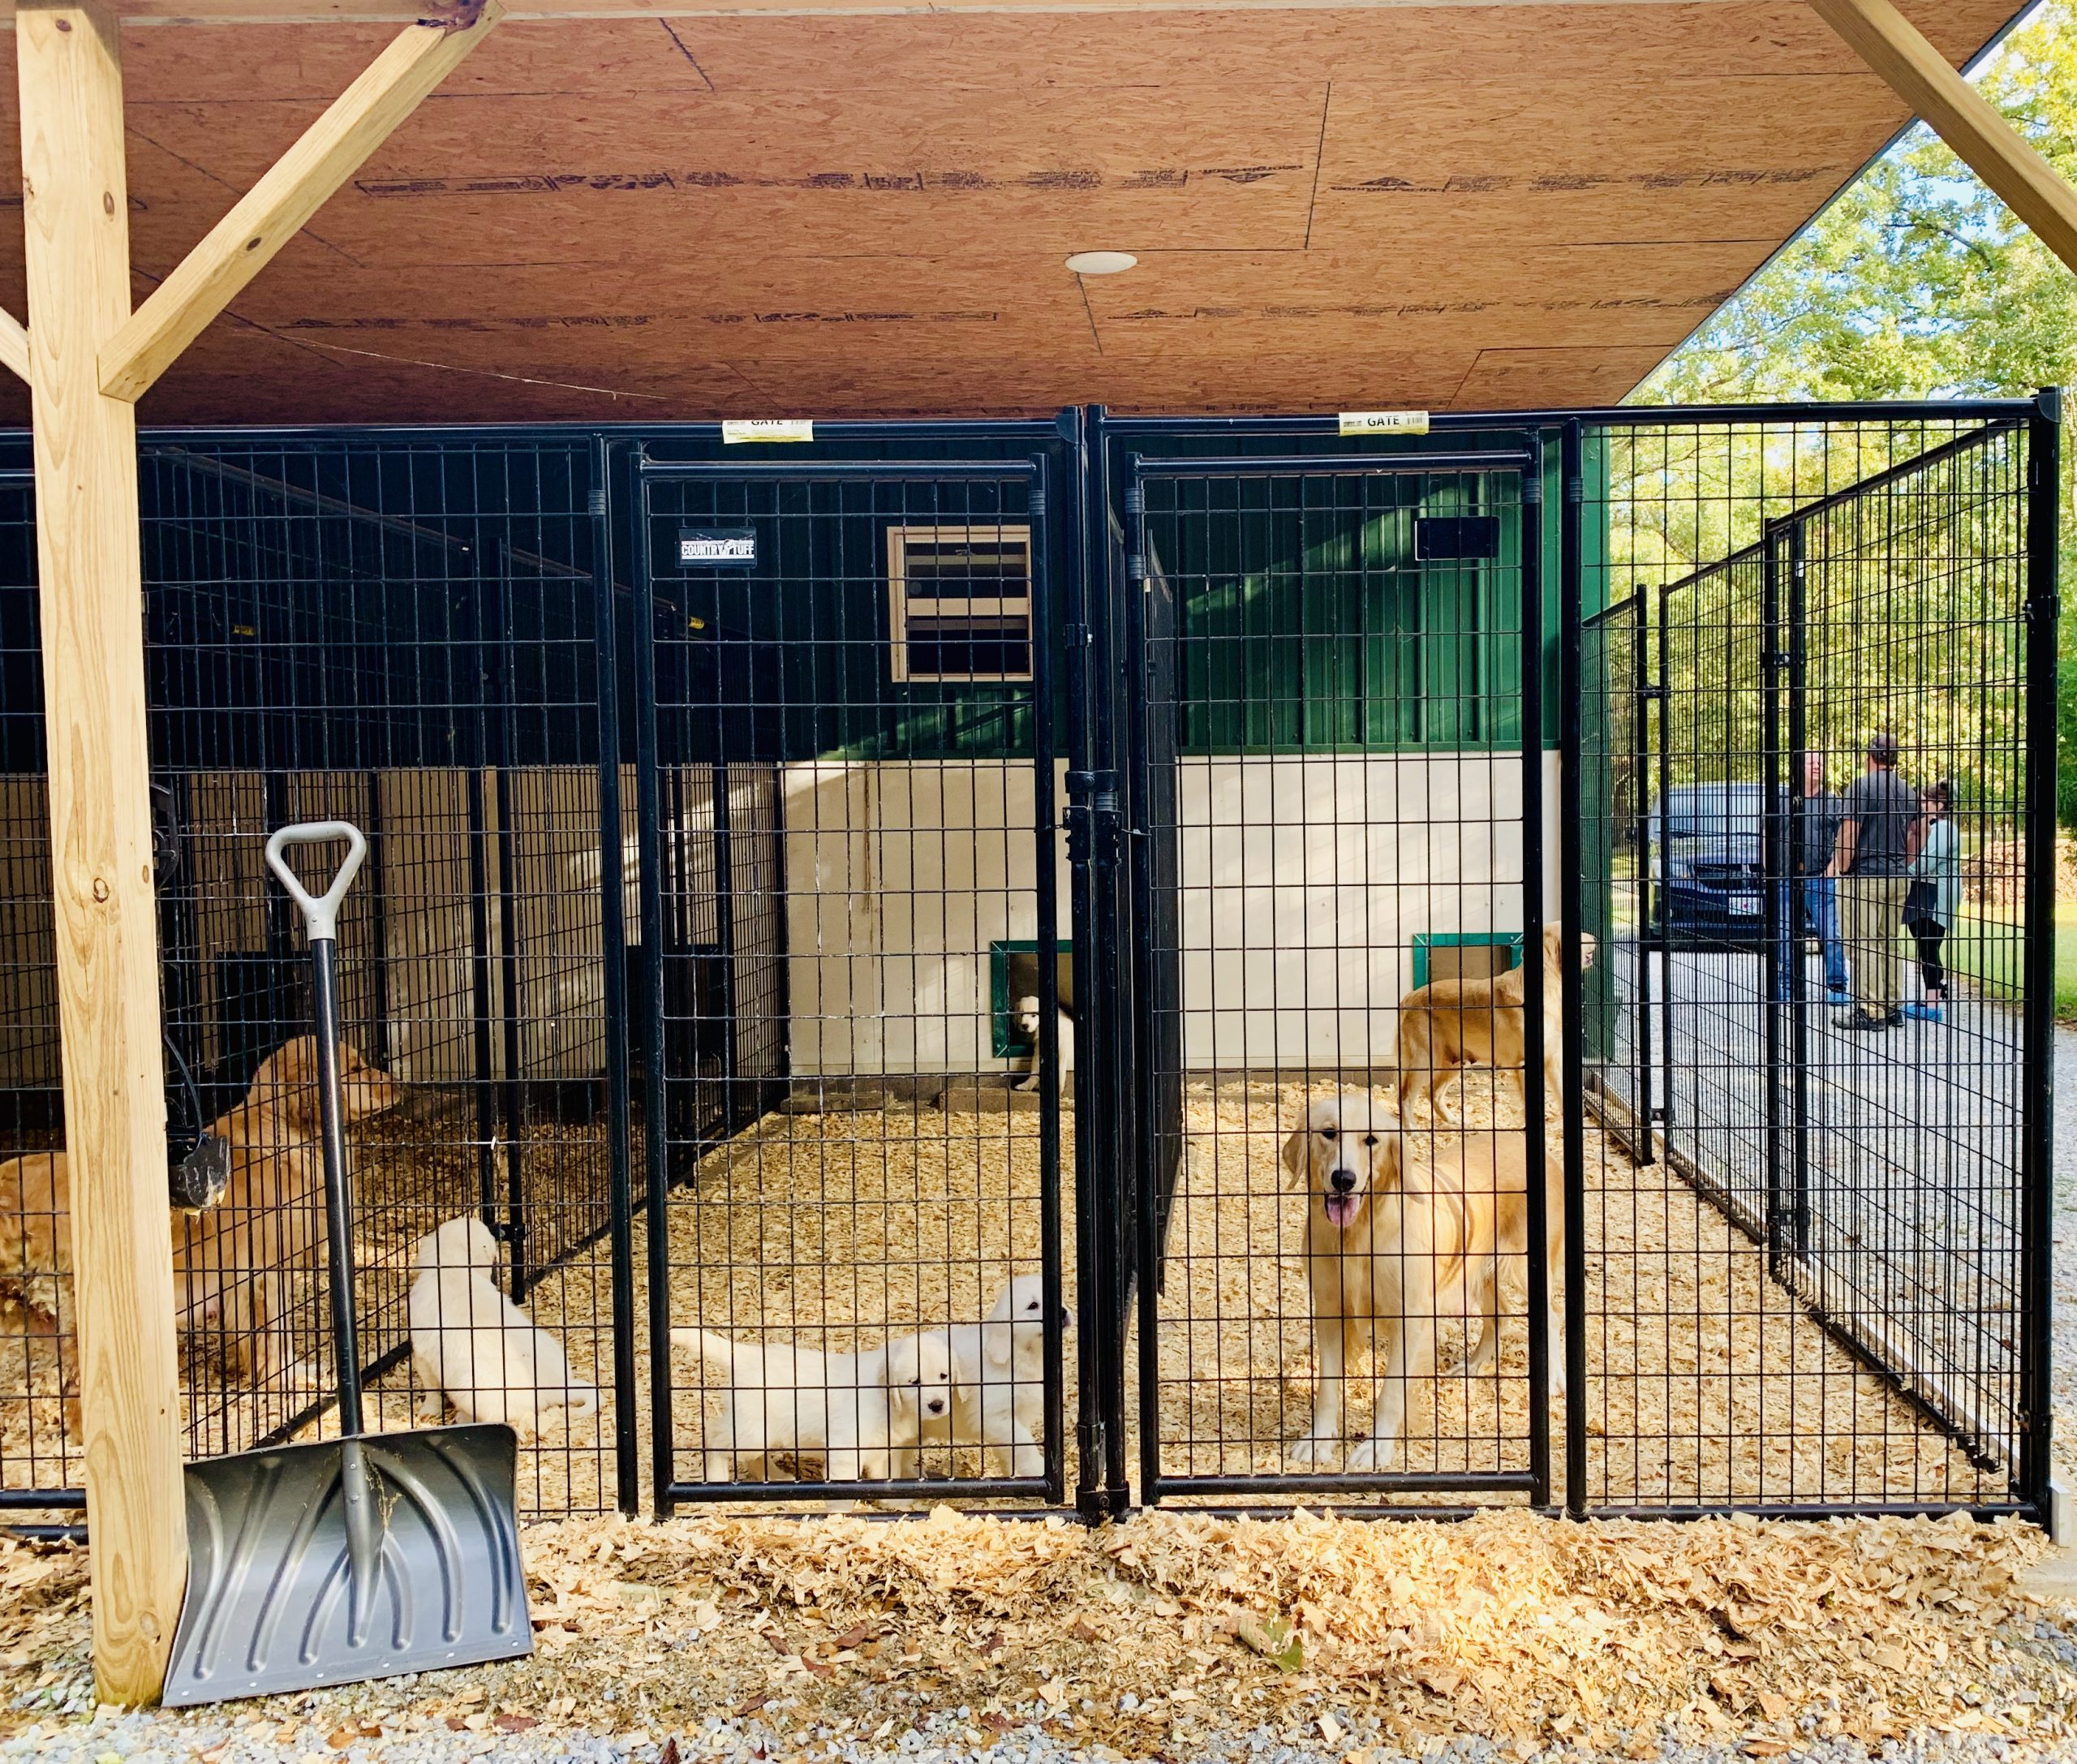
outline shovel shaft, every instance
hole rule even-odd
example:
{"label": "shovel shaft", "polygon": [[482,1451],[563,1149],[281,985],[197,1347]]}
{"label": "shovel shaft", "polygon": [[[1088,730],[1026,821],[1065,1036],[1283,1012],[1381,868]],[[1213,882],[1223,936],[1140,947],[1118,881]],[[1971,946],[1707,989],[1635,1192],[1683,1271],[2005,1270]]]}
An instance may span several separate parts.
{"label": "shovel shaft", "polygon": [[339,1056],[340,1031],[335,940],[323,937],[311,943],[313,1013],[316,1025],[332,1316],[337,1366],[340,1422],[342,1435],[353,1439],[363,1432],[351,1233],[353,1214],[346,1155]]}

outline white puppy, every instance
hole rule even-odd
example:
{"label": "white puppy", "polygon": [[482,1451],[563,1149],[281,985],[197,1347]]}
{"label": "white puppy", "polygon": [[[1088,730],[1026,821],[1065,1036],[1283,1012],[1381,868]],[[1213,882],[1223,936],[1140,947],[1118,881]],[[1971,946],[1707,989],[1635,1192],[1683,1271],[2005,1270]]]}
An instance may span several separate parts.
{"label": "white puppy", "polygon": [[594,1415],[599,1408],[596,1390],[574,1383],[562,1345],[553,1334],[535,1324],[497,1289],[490,1277],[498,1262],[497,1242],[480,1219],[472,1215],[451,1220],[422,1240],[416,1250],[417,1276],[408,1295],[407,1310],[415,1373],[423,1391],[445,1395],[465,1421],[510,1423],[523,1438],[538,1435],[544,1416],[563,1409],[571,1418]]}
{"label": "white puppy", "polygon": [[788,1344],[746,1342],[699,1328],[673,1328],[673,1345],[697,1355],[725,1390],[728,1400],[705,1452],[707,1481],[737,1481],[749,1470],[763,1471],[771,1454],[820,1456],[832,1482],[886,1479],[900,1451],[915,1445],[923,1426],[948,1416],[952,1405],[952,1365],[942,1335],[900,1336],[861,1353],[835,1354]]}
{"label": "white puppy", "polygon": [[[982,1447],[998,1474],[1030,1478],[1044,1474],[1044,1456],[1038,1443],[1044,1422],[1045,1302],[1043,1276],[1030,1274],[1016,1276],[998,1296],[986,1321],[952,1325],[931,1333],[944,1340],[952,1366],[953,1400],[950,1414],[942,1422],[927,1422],[921,1432],[922,1443]],[[917,1453],[897,1454],[900,1475],[917,1474]],[[1072,1314],[1061,1308],[1062,1333],[1072,1327]]]}
{"label": "white puppy", "polygon": [[[1021,1092],[1037,1092],[1042,1079],[1043,1057],[1040,1043],[1041,1000],[1034,995],[1018,999],[1014,1018],[1020,1032],[1032,1047],[1029,1076],[1014,1088]],[[1063,1099],[1072,1099],[1074,1061],[1074,1020],[1064,1009],[1056,1012],[1056,1036],[1057,1091]]]}

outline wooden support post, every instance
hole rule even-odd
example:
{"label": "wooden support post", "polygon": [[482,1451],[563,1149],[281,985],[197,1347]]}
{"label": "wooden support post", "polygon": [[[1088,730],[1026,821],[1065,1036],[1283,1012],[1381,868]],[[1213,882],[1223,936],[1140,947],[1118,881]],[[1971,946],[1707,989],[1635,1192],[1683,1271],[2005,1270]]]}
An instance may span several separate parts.
{"label": "wooden support post", "polygon": [[16,11],[41,629],[57,956],[87,1493],[92,1531],[92,1620],[97,1694],[114,1703],[146,1703],[161,1693],[187,1575],[148,755],[134,407],[100,391],[99,353],[130,313],[123,114],[117,22],[92,0],[22,0]]}
{"label": "wooden support post", "polygon": [[2054,169],[1888,0],[1808,0],[1813,8],[2068,267],[2077,271],[2077,191]]}

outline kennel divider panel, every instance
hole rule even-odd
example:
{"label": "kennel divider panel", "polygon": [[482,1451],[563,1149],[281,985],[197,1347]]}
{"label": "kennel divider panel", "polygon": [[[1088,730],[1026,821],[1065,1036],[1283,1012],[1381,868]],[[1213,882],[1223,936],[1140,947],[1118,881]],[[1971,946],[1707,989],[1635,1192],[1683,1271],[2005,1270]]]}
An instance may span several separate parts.
{"label": "kennel divider panel", "polygon": [[[2028,651],[2037,566],[2024,552],[2023,415],[1994,407],[1860,414],[1813,407],[1684,420],[1649,411],[1600,426],[1610,467],[1592,494],[1606,554],[1580,573],[1606,614],[1585,621],[1587,719],[1636,695],[1638,757],[1658,755],[1635,892],[1656,891],[1635,957],[1618,949],[1610,972],[1635,1018],[1632,1049],[1655,1043],[1657,1071],[1624,1077],[1622,1048],[1580,1050],[1596,1065],[1587,1096],[1602,1140],[1585,1172],[1598,1366],[1579,1424],[1586,1472],[1571,1504],[1593,1512],[2025,1511],[2022,1335],[2036,1340],[2020,1215],[2032,1199],[2019,1095],[2041,1081],[2015,1012],[1995,1059],[1967,1052],[1998,987],[1972,977],[1960,1021],[1881,1034],[1841,1033],[1819,1005],[1800,934],[1804,753],[1857,759],[1878,715],[1950,725],[1918,751],[1999,755],[1991,819],[2040,841],[2019,807],[2022,751],[2036,766],[2040,704],[2017,699],[2046,669]],[[1665,901],[1668,797],[1682,786],[1740,787],[1756,799],[1733,820],[1763,888],[1764,931],[1710,939]],[[1954,1255],[1946,1241],[1905,1269],[1914,1218],[1957,1212],[2002,1240]],[[1654,665],[1624,680],[1621,647],[1606,640],[1624,605],[1641,596],[1653,614],[1636,646]],[[2019,952],[2032,927],[2007,914],[2004,961],[1979,964],[2016,995]],[[1679,549],[1745,542],[1699,571],[1670,567]],[[1838,554],[1828,614],[1817,561],[1821,530]],[[1985,1407],[2007,1417],[1998,1448],[1985,1452]],[[1697,1022],[1718,1021],[1717,1052],[1698,1060]],[[1615,866],[1598,858],[1589,885],[1615,888]],[[1719,1224],[1679,1200],[1681,1188],[1709,1202]],[[1591,731],[1567,759],[1596,768]],[[1816,679],[1839,701],[1828,727]],[[1980,1302],[1985,1283],[2007,1293],[2002,1309]],[[1942,1084],[1959,1061],[1972,1083]],[[1646,1183],[1653,1164],[1680,1181]]]}
{"label": "kennel divider panel", "polygon": [[[1798,1284],[1815,1308],[1954,1435],[1979,1477],[2019,1478],[2030,1422],[2023,1407],[2026,1018],[2022,1005],[2028,901],[2021,897],[2018,923],[1979,914],[1950,927],[1950,988],[1943,1023],[1908,1025],[1909,1064],[1811,1024],[1797,1136],[1804,1194]],[[2036,640],[2028,553],[2028,430],[2014,424],[1969,433],[1792,517],[1802,621],[1790,686],[1808,751],[1847,751],[1894,725],[1918,786],[1952,778],[1959,797],[1949,824],[1979,851],[2026,852],[2029,833],[2030,645]]]}
{"label": "kennel divider panel", "polygon": [[[1492,845],[1486,861],[1500,866],[1484,883],[1460,883],[1460,908],[1477,899],[1487,915],[1503,913],[1512,888],[1520,892],[1518,925],[1539,924],[1546,878],[1540,824],[1521,831],[1520,876],[1511,879],[1494,845],[1495,833],[1515,824],[1498,807],[1500,755],[1534,755],[1540,773],[1543,747],[1542,722],[1529,723],[1537,695],[1526,678],[1544,666],[1542,622],[1535,615],[1543,546],[1534,512],[1542,486],[1536,451],[1516,448],[1453,453],[1131,458],[1126,501],[1129,633],[1134,648],[1127,678],[1146,682],[1133,730],[1133,922],[1150,944],[1140,971],[1177,973],[1172,1027],[1150,1020],[1161,1013],[1162,992],[1142,987],[1137,1045],[1149,1069],[1142,1070],[1140,1142],[1152,1155],[1170,1135],[1188,1160],[1205,1164],[1184,1112],[1190,1072],[1202,1068],[1212,1075],[1211,1165],[1215,1173],[1222,1140],[1244,1145],[1243,1165],[1276,1168],[1275,1145],[1303,1103],[1304,1083],[1320,1069],[1305,1007],[1288,1008],[1275,959],[1266,976],[1254,973],[1249,955],[1266,923],[1281,950],[1286,940],[1275,929],[1284,872],[1273,863],[1267,886],[1239,889],[1262,897],[1236,911],[1237,943],[1218,931],[1209,865],[1247,849],[1249,833],[1275,828],[1275,788],[1286,772],[1308,793],[1320,768],[1332,810],[1323,823],[1304,814],[1293,830],[1308,850],[1322,832],[1328,838],[1327,893],[1344,890],[1340,845],[1350,824],[1341,803],[1344,782],[1369,801],[1374,753],[1415,754],[1421,765],[1420,800],[1433,791],[1431,749],[1442,751],[1460,789],[1483,780],[1490,807],[1477,829],[1453,822],[1462,844]],[[1446,1492],[1490,1500],[1517,1495],[1542,1500],[1547,1493],[1548,1435],[1530,1424],[1525,1405],[1517,1440],[1495,1418],[1489,1466],[1472,1461],[1486,1444],[1474,1437],[1417,1436],[1418,1385],[1409,1403],[1408,1439],[1436,1460],[1432,1466],[1401,1470],[1293,1472],[1282,1467],[1288,1434],[1282,1396],[1245,1395],[1264,1379],[1258,1336],[1265,1320],[1275,1337],[1270,1357],[1278,1370],[1269,1382],[1281,1392],[1287,1351],[1284,1325],[1305,1311],[1304,1300],[1278,1298],[1274,1316],[1265,1319],[1249,1293],[1236,1294],[1237,1317],[1216,1274],[1202,1305],[1193,1295],[1208,1260],[1193,1245],[1206,1209],[1192,1205],[1193,1173],[1181,1174],[1176,1208],[1182,1246],[1163,1251],[1159,1157],[1150,1170],[1143,1154],[1141,1171],[1139,1271],[1141,1488],[1143,1503],[1207,1497],[1259,1498],[1292,1493],[1404,1497]],[[1341,998],[1349,949],[1340,934],[1325,953],[1301,945],[1298,960],[1308,970],[1322,953],[1334,960],[1332,1023],[1325,1071],[1338,1078],[1360,1068],[1374,1087],[1380,1063],[1372,1041],[1377,1018],[1395,1007],[1411,944],[1395,937],[1378,946],[1367,923],[1378,890],[1369,871],[1386,854],[1366,850],[1378,825],[1365,817],[1358,824],[1366,845],[1355,881],[1365,900],[1364,930],[1355,952],[1368,970],[1381,946],[1399,953],[1383,1009],[1372,991],[1384,981],[1366,972],[1354,1005]],[[1254,1195],[1245,1168],[1237,1197],[1214,1173],[1213,1242],[1220,1243],[1219,1203],[1237,1198],[1247,1204],[1249,1267],[1286,1270],[1299,1262],[1275,1216],[1287,1211],[1273,1181],[1267,1196]],[[1297,629],[1251,628],[1246,609],[1279,589],[1297,590]],[[1241,1036],[1241,1130],[1227,1132],[1219,1097],[1232,1035]],[[1241,812],[1238,824],[1222,823],[1214,811],[1220,786],[1213,772],[1252,764],[1266,768],[1258,792],[1237,772],[1224,784]],[[1270,531],[1279,514],[1295,518],[1300,528],[1295,563],[1277,550]],[[1200,768],[1207,819],[1193,827],[1186,805],[1191,764]],[[1222,959],[1231,968],[1237,954],[1237,996],[1214,997],[1207,990]],[[1238,1438],[1223,1420],[1228,1385],[1241,1384],[1245,1414]],[[1229,1372],[1224,1337],[1237,1327],[1244,1340],[1246,1368]],[[1195,1422],[1199,1396],[1209,1388],[1219,1413],[1207,1437]],[[1164,1336],[1183,1341],[1184,1374],[1163,1370]],[[1210,1377],[1200,1375],[1198,1337],[1208,1324],[1216,1340]],[[1270,1037],[1267,1094],[1258,1097],[1257,1041]],[[1540,947],[1531,953],[1529,1006],[1540,1019]],[[1162,1275],[1185,1311],[1180,1320],[1163,1320]],[[1354,516],[1350,531],[1322,536],[1305,523]],[[1349,1059],[1344,1034],[1357,1018],[1363,1019],[1359,1057]],[[1159,854],[1166,848],[1177,851],[1175,882],[1164,890]],[[1337,592],[1344,600],[1353,589],[1355,628],[1331,606]],[[1262,1211],[1279,1241],[1268,1246],[1252,1241]],[[1305,1044],[1289,1062],[1283,1043],[1295,1022]],[[1538,811],[1537,790],[1520,783],[1520,815]],[[1392,589],[1395,604],[1373,620],[1378,588]],[[1275,670],[1279,665],[1298,682],[1296,691],[1278,691]],[[1308,615],[1308,577],[1322,608],[1324,623]],[[1169,1394],[1180,1392],[1184,1407],[1180,1422],[1167,1415]],[[1277,1413],[1266,1436],[1256,1417],[1265,1402]],[[1438,1386],[1490,1382],[1443,1372]],[[1304,685],[1309,664],[1327,685],[1317,694]],[[1383,824],[1393,836],[1395,866],[1403,828],[1397,821]],[[1220,616],[1219,600],[1231,628],[1222,631],[1205,622]],[[1297,887],[1301,897],[1317,880],[1308,867]],[[1443,1463],[1452,1445],[1461,1448],[1462,1464]],[[1541,1095],[1541,1069],[1528,1084],[1531,1098]],[[1373,680],[1399,682],[1396,690],[1380,693]],[[1340,777],[1352,764],[1362,769],[1360,780]],[[1424,531],[1421,524],[1432,517],[1448,527]],[[1208,880],[1192,886],[1193,862]],[[1379,523],[1398,523],[1388,541]],[[1530,1331],[1543,1327],[1540,1315],[1527,1320]],[[1252,581],[1260,592],[1252,597],[1241,591]],[[1338,570],[1328,553],[1346,553]],[[1220,1250],[1215,1246],[1208,1264],[1217,1268]]]}
{"label": "kennel divider panel", "polygon": [[[1041,948],[1057,942],[1047,459],[1026,458],[639,464],[637,565],[643,916],[647,939],[682,906],[660,781],[687,760],[719,769],[759,759],[772,768],[788,973],[762,1000],[787,1009],[792,1080],[778,1108],[737,1116],[736,1135],[686,1149],[686,1192],[673,1199],[669,1069],[646,1095],[656,1502],[824,1498],[1061,1499],[1060,1115],[1053,1083],[1038,1087],[1037,1134],[983,1129],[992,1061],[958,989],[984,977],[991,914],[1030,920]],[[1046,1474],[1007,1476],[927,1447],[922,1477],[838,1482],[767,1462],[764,1479],[683,1480],[679,1451],[717,1451],[703,1396],[681,1418],[677,1392],[712,1392],[702,1374],[681,1388],[668,1357],[669,1322],[682,1310],[732,1335],[845,1352],[935,1321],[940,1301],[974,1321],[991,1296],[981,1286],[1020,1262],[1036,1263],[1048,1297]],[[755,1207],[759,1245],[742,1250],[731,1189],[746,1168],[761,1185],[767,1162],[785,1164],[787,1208],[775,1264],[763,1235],[772,1210]],[[1008,1237],[992,1245],[986,1195],[952,1192],[970,1156],[975,1184],[998,1157],[1008,1191],[998,1209]],[[739,566],[664,563],[686,543],[748,534]],[[830,1237],[868,1244],[881,1232],[879,1305],[865,1301],[872,1264],[836,1260]],[[1057,973],[1039,963],[1041,1059],[1054,1059]],[[673,1013],[655,966],[647,972],[651,1044],[669,1047]],[[698,1274],[687,1305],[670,1235],[690,1220]],[[897,1253],[903,1166],[918,1237],[905,1265]],[[936,1207],[946,1207],[945,1253],[934,1263],[920,1233]],[[1018,1187],[1017,1140],[1035,1141],[1036,1190]],[[1017,1204],[1036,1201],[1035,1241],[1020,1248]],[[855,1134],[817,1127],[849,1110],[863,1122]],[[828,1198],[829,1172],[849,1164],[849,1193]],[[1017,811],[1015,772],[1032,771],[1029,810]],[[727,1233],[718,1271],[704,1252],[712,1228]],[[1014,880],[1028,839],[1030,881]],[[949,1221],[970,1203],[972,1232]],[[974,1246],[964,1268],[954,1235]],[[941,1167],[945,1197],[927,1193]],[[802,1198],[804,1172],[822,1198]]]}

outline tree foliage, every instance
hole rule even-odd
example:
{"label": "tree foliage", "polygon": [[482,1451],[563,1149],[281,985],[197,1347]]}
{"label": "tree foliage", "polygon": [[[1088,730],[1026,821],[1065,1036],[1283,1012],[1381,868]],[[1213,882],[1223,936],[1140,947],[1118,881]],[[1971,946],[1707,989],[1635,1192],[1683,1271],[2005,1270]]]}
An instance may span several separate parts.
{"label": "tree foliage", "polygon": [[[1767,398],[1832,399],[2018,395],[2077,380],[2077,276],[2058,260],[1926,127],[1916,126],[1638,390],[1639,402],[1684,404]],[[2077,0],[2046,0],[1976,75],[1979,88],[2065,177],[2077,182]],[[2062,623],[2060,818],[2077,825],[2077,617]],[[2064,580],[2077,584],[2077,523],[2066,489],[2062,554]],[[2065,463],[2076,454],[2066,430]]]}
{"label": "tree foliage", "polygon": [[[2077,378],[2077,281],[1929,130],[1920,124],[1856,183],[1639,390],[1642,402],[1687,403],[1757,398],[1840,399],[2019,394]],[[1978,87],[2065,177],[2077,179],[2077,2],[2051,0],[2010,37],[1978,75]]]}

